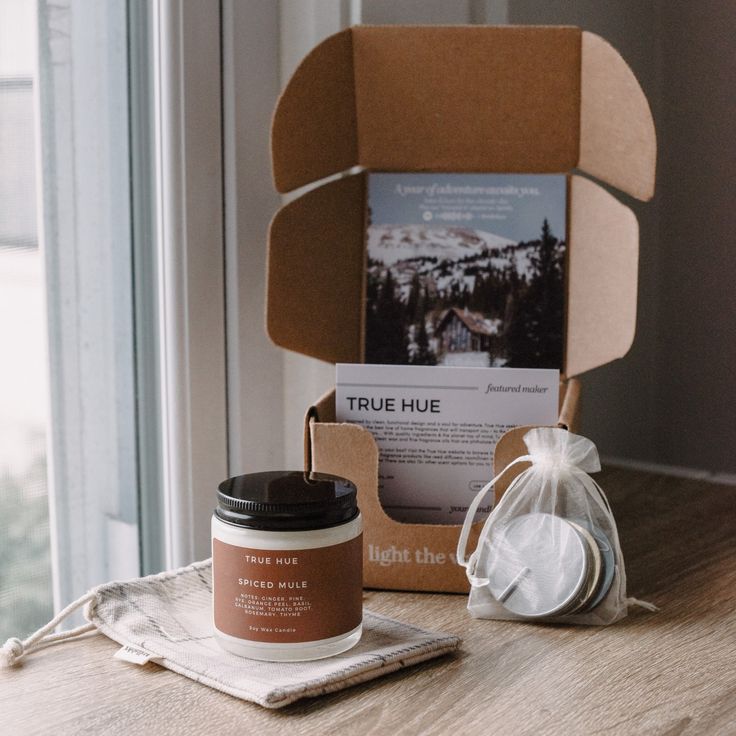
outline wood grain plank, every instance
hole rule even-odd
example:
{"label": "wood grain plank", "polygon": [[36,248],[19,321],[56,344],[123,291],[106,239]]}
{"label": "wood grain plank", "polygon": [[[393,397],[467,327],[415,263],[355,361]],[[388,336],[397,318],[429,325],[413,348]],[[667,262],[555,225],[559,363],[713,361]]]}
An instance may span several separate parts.
{"label": "wood grain plank", "polygon": [[280,711],[268,711],[197,684],[153,664],[140,667],[112,659],[117,646],[100,635],[38,652],[18,667],[0,673],[0,712],[10,734],[223,734],[361,734],[372,736],[415,734],[662,734],[736,734],[736,488],[611,468],[599,478],[616,511],[631,594],[652,601],[662,608],[657,614],[634,609],[624,621],[604,629],[472,620],[465,610],[465,596],[366,591],[365,602],[373,610],[414,623],[460,634],[464,640],[461,652],[342,692],[294,704]]}

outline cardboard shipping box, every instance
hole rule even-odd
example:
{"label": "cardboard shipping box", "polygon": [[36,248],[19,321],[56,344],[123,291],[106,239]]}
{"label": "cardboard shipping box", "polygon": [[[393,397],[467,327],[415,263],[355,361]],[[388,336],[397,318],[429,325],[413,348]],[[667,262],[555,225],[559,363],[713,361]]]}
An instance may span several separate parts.
{"label": "cardboard shipping box", "polygon": [[[272,152],[275,187],[283,193],[359,167],[360,171],[329,180],[282,207],[273,220],[269,234],[267,330],[276,345],[332,362],[361,362],[365,263],[365,229],[366,171],[423,172],[567,173],[578,170],[643,201],[653,196],[656,149],[655,131],[649,107],[635,76],[617,52],[601,37],[569,27],[383,27],[354,27],[326,39],[305,58],[282,93],[272,121]],[[590,178],[570,173],[568,180],[568,245],[565,355],[560,403],[560,425],[574,427],[580,389],[576,376],[625,355],[633,341],[636,316],[638,253],[638,224],[632,211]],[[341,475],[357,483],[364,522],[365,587],[464,593],[469,588],[463,570],[454,562],[459,526],[403,524],[385,515],[377,492],[378,450],[371,434],[360,426],[336,423],[333,391],[308,410],[305,431],[307,462],[313,470]],[[515,428],[500,440],[493,460],[497,470],[522,453],[524,428]],[[500,494],[521,467],[496,490]]]}

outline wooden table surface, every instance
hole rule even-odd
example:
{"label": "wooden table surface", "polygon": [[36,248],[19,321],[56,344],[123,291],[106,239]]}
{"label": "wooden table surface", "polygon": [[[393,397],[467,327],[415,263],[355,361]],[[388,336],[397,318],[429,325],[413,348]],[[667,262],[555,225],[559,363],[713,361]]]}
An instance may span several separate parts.
{"label": "wooden table surface", "polygon": [[99,634],[32,654],[22,665],[0,672],[0,734],[155,734],[239,734],[457,734],[663,734],[736,734],[736,487],[610,468],[599,477],[616,513],[629,581],[629,594],[654,602],[662,608],[657,614],[635,609],[624,621],[604,629],[471,620],[465,610],[465,596],[366,592],[364,601],[369,608],[420,625],[456,633],[464,639],[460,652],[329,696],[307,700],[274,712],[209,689],[151,663],[140,668],[111,658],[118,646]]}

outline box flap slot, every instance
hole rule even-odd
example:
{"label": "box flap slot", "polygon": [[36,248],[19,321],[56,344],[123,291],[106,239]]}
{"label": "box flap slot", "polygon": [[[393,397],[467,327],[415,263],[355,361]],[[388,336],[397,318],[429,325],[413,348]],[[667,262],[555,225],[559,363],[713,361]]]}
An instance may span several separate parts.
{"label": "box flap slot", "polygon": [[[407,589],[444,592],[467,592],[468,584],[464,569],[451,560],[456,548],[460,527],[453,525],[429,525],[403,524],[388,517],[380,503],[378,491],[378,450],[374,438],[368,430],[355,424],[336,424],[312,422],[310,428],[315,472],[330,473],[350,479],[358,488],[358,504],[363,517],[365,531],[364,544],[364,587],[378,587],[386,589]],[[372,560],[368,539],[374,549],[388,549],[406,544],[415,549],[443,551],[445,561],[439,574],[436,565],[411,565],[395,564],[384,567]],[[477,543],[477,535],[483,523],[473,524],[470,547],[474,548]]]}
{"label": "box flap slot", "polygon": [[279,346],[330,362],[359,362],[361,357],[361,310],[364,276],[364,220],[365,176],[359,175],[340,179],[313,190],[283,207],[274,217],[269,234],[266,312],[266,325],[269,336]]}
{"label": "box flap slot", "polygon": [[575,176],[570,179],[567,330],[565,373],[569,378],[624,356],[631,346],[635,334],[636,316],[638,260],[638,223],[633,212],[601,187],[588,179]]}
{"label": "box flap slot", "polygon": [[616,50],[607,42],[595,34],[584,32],[582,36],[582,46],[580,155],[579,168],[641,200],[649,200],[653,196],[656,165],[656,134],[649,104],[634,74]]}

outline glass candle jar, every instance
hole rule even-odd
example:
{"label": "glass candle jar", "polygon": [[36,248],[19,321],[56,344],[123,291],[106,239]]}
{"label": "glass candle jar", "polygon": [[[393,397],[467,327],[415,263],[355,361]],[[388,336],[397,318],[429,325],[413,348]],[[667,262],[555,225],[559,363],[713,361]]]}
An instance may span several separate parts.
{"label": "glass candle jar", "polygon": [[223,649],[241,656],[268,661],[304,661],[331,656],[349,649],[359,641],[362,629],[362,519],[357,506],[356,488],[350,481],[336,476],[295,471],[277,471],[236,476],[219,485],[217,506],[212,519],[213,594],[213,622],[215,639]]}

